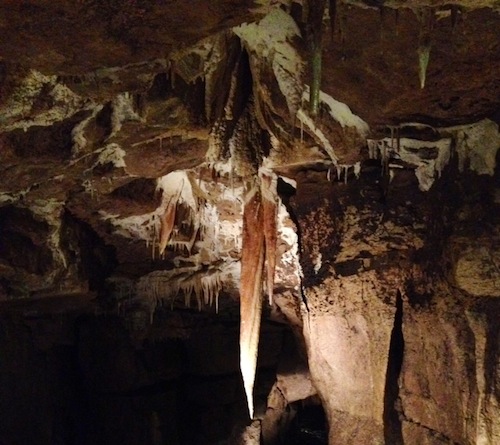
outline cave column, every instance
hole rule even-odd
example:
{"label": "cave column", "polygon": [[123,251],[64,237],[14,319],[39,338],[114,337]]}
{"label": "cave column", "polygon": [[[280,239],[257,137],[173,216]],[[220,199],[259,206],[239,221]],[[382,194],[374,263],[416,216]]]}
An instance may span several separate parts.
{"label": "cave column", "polygon": [[330,445],[365,444],[385,444],[386,433],[384,429],[388,388],[387,375],[389,363],[389,353],[396,311],[397,283],[399,279],[399,268],[386,270],[383,276],[372,269],[362,267],[344,276],[336,275],[334,267],[334,255],[339,251],[341,223],[341,210],[332,193],[332,186],[328,183],[315,183],[305,180],[298,183],[297,194],[292,203],[300,233],[304,302],[303,306],[304,334],[312,380],[322,400],[328,421]]}
{"label": "cave column", "polygon": [[310,371],[315,386],[322,399],[329,423],[329,444],[384,444],[385,405],[387,385],[386,375],[389,363],[389,349],[394,322],[395,306],[388,300],[384,301],[385,290],[378,281],[374,271],[343,278],[328,278],[319,285],[305,289],[305,295],[309,303],[309,312],[305,313],[304,336],[306,341]]}

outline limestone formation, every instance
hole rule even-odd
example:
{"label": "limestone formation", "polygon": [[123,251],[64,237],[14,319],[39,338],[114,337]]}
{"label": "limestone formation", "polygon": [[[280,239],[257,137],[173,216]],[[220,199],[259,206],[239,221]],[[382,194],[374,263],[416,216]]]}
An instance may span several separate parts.
{"label": "limestone formation", "polygon": [[214,1],[84,0],[70,2],[24,0],[0,3],[0,278],[0,443],[27,445],[71,444],[268,445],[495,445],[500,443],[500,176],[500,8],[495,0],[290,0]]}

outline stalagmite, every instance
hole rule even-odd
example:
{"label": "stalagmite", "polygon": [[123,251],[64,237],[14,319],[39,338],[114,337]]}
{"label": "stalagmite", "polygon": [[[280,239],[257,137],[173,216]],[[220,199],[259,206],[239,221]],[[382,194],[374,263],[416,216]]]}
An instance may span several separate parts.
{"label": "stalagmite", "polygon": [[240,314],[241,318],[240,333],[240,368],[244,385],[250,418],[253,418],[254,413],[253,398],[253,391],[256,369],[262,306],[262,280],[264,260],[264,233],[262,229],[263,211],[260,192],[254,187],[247,198],[243,214],[243,238],[241,264],[240,302]]}
{"label": "stalagmite", "polygon": [[276,264],[277,230],[277,208],[278,198],[276,189],[277,183],[277,177],[264,174],[261,177],[262,204],[263,212],[263,224],[265,243],[266,282],[269,301],[271,306],[273,302],[273,296],[274,280]]}

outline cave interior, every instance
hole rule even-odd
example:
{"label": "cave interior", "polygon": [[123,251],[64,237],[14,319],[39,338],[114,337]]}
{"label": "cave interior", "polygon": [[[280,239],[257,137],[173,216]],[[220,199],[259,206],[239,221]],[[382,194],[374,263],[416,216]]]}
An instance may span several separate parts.
{"label": "cave interior", "polygon": [[137,0],[5,0],[0,3],[0,273],[0,445],[500,445],[500,2],[494,0]]}

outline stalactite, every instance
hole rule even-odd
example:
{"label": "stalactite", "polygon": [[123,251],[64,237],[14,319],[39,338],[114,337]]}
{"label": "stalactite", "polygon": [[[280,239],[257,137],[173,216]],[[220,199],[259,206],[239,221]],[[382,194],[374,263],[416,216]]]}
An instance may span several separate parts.
{"label": "stalactite", "polygon": [[368,138],[367,143],[369,154],[369,159],[378,159],[378,148],[377,141],[369,139]]}
{"label": "stalactite", "polygon": [[360,178],[361,170],[361,164],[360,162],[356,162],[358,163],[354,164],[354,173],[356,178],[358,179]]}
{"label": "stalactite", "polygon": [[382,42],[383,37],[386,19],[386,9],[382,4],[379,8],[380,26],[380,33],[379,37]]}
{"label": "stalactite", "polygon": [[312,45],[312,75],[310,93],[310,115],[313,117],[317,116],[319,108],[320,97],[321,78],[322,52],[321,44],[317,42]]}
{"label": "stalactite", "polygon": [[170,85],[172,89],[175,89],[175,78],[176,72],[175,65],[175,61],[171,60],[169,62]]}
{"label": "stalactite", "polygon": [[161,225],[160,229],[159,242],[159,255],[162,256],[170,239],[172,234],[175,221],[177,202],[172,198],[171,198],[163,215],[161,215],[160,220]]}
{"label": "stalactite", "polygon": [[265,250],[264,230],[262,230],[263,210],[260,191],[255,188],[250,191],[245,204],[243,214],[243,237],[241,263],[240,306],[241,323],[240,328],[240,368],[244,385],[250,418],[254,416],[253,392],[256,370],[262,306],[262,280]]}
{"label": "stalactite", "polygon": [[156,235],[156,227],[155,216],[153,216],[153,234],[151,243],[152,251],[152,259],[154,262],[155,258],[156,240],[157,236]]}
{"label": "stalactite", "polygon": [[429,43],[428,45],[419,45],[418,49],[419,65],[419,74],[420,86],[422,90],[425,86],[426,78],[426,74],[430,56],[430,52],[431,48]]}
{"label": "stalactite", "polygon": [[[337,8],[338,22],[339,33],[340,41],[340,45],[342,49],[342,53],[344,54],[344,45],[346,41],[347,29],[347,22],[346,9],[344,5],[342,8]],[[340,2],[339,7],[341,4]]]}
{"label": "stalactite", "polygon": [[426,8],[417,13],[420,23],[420,28],[418,46],[417,52],[419,61],[419,77],[421,90],[425,87],[427,71],[430,57],[431,47],[431,36],[434,25],[435,17],[434,10],[430,8]]}
{"label": "stalactite", "polygon": [[397,143],[396,150],[398,154],[400,152],[401,142],[400,131],[400,127],[399,124],[396,128],[396,137]]}
{"label": "stalactite", "polygon": [[394,144],[395,128],[394,126],[389,126],[390,131],[391,145],[391,149],[394,149]]}
{"label": "stalactite", "polygon": [[150,300],[154,311],[155,306],[163,306],[164,302],[170,302],[170,306],[173,308],[177,296],[184,294],[184,303],[187,308],[191,307],[191,302],[193,294],[196,298],[198,310],[202,310],[203,306],[211,306],[215,303],[216,310],[218,313],[218,301],[220,293],[223,288],[223,277],[224,271],[217,266],[211,267],[205,268],[194,268],[189,267],[183,268],[180,273],[174,269],[165,271],[155,271],[141,278],[137,287],[137,291],[138,295]]}
{"label": "stalactite", "polygon": [[274,176],[263,174],[261,178],[262,204],[263,212],[263,225],[265,241],[266,282],[269,301],[270,306],[273,304],[273,298],[274,280],[276,264],[277,230],[277,221],[278,199],[276,187],[277,187],[277,180]]}
{"label": "stalactite", "polygon": [[309,103],[310,107],[309,114],[313,117],[317,116],[320,100],[320,93],[322,69],[322,42],[323,18],[326,2],[325,0],[310,0],[308,20],[308,32],[307,30],[311,63],[311,82]]}

